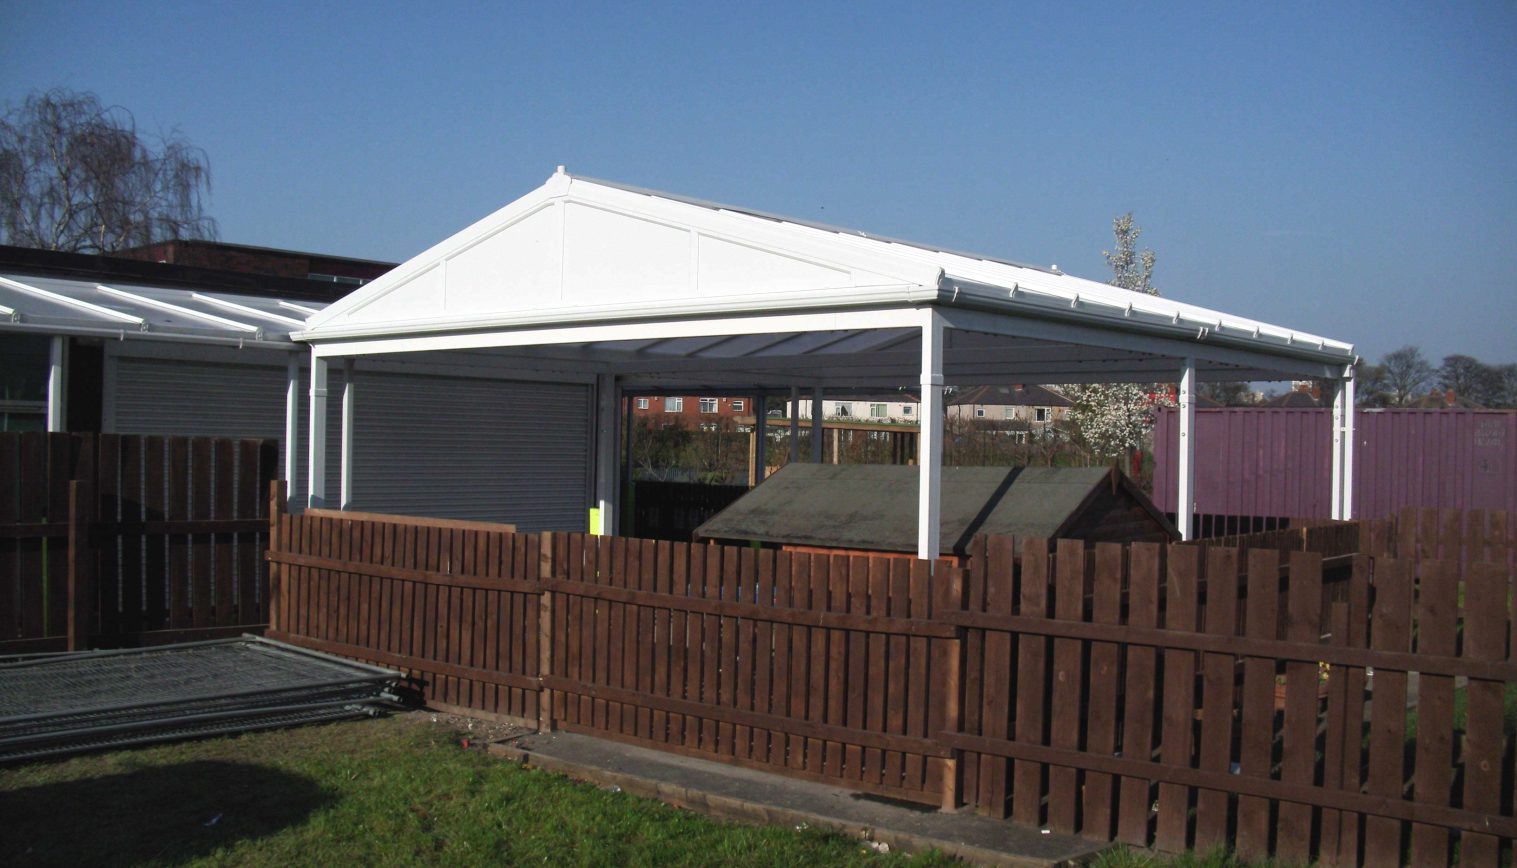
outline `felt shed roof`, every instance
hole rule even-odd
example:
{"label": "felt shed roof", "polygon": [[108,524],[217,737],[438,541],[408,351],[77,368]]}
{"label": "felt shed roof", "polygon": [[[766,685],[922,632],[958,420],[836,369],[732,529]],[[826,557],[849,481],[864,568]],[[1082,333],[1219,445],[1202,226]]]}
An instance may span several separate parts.
{"label": "felt shed roof", "polygon": [[[878,551],[913,551],[917,543],[918,468],[904,465],[836,465],[793,463],[782,468],[763,483],[695,530],[697,539],[726,539]],[[1169,524],[1147,499],[1111,467],[1067,468],[946,467],[942,469],[941,554],[966,554],[972,538],[979,533],[1037,538],[1056,538],[1078,517],[1083,506],[1103,487],[1122,486],[1165,527]]]}

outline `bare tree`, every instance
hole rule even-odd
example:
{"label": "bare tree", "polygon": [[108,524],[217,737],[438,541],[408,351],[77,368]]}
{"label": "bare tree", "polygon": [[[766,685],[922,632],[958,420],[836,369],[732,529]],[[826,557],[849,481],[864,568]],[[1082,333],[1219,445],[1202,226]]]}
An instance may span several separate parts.
{"label": "bare tree", "polygon": [[1445,356],[1437,373],[1439,385],[1446,390],[1475,404],[1488,407],[1499,405],[1502,396],[1504,373],[1499,366],[1486,365],[1474,357],[1461,354]]}
{"label": "bare tree", "polygon": [[119,106],[103,107],[96,95],[57,89],[34,94],[0,119],[0,241],[11,245],[79,252],[105,252],[177,238],[215,238],[216,222],[203,214],[202,195],[210,190],[210,172],[205,152],[189,144],[175,131],[159,135],[154,143],[138,133],[133,115]]}
{"label": "bare tree", "polygon": [[1416,346],[1408,345],[1385,355],[1378,366],[1383,373],[1383,383],[1392,403],[1396,405],[1405,405],[1422,390],[1434,375],[1435,369]]}

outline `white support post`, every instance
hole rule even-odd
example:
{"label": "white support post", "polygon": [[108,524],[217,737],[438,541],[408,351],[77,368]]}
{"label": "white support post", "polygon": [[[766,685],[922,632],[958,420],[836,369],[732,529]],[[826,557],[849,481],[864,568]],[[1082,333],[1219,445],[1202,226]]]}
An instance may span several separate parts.
{"label": "white support post", "polygon": [[344,359],[344,385],[342,397],[340,472],[340,508],[346,510],[351,508],[353,500],[352,478],[353,474],[354,419],[356,407],[355,380],[355,362],[353,358]]}
{"label": "white support post", "polygon": [[298,464],[297,454],[299,415],[299,389],[300,367],[298,354],[291,352],[288,357],[287,364],[286,413],[284,439],[284,463],[283,478],[287,485],[287,495],[293,498]]}
{"label": "white support post", "polygon": [[823,391],[821,386],[813,387],[811,400],[812,408],[811,430],[812,434],[812,453],[811,462],[817,464],[822,463],[824,454],[824,444],[825,434],[823,404]]}
{"label": "white support post", "polygon": [[1187,358],[1184,362],[1178,393],[1179,413],[1179,434],[1177,494],[1177,524],[1183,540],[1191,540],[1194,535],[1193,525],[1194,517],[1195,414],[1194,393],[1196,382],[1195,359]]}
{"label": "white support post", "polygon": [[799,423],[800,397],[801,393],[799,387],[791,387],[789,409],[788,408],[790,442],[789,459],[790,463],[799,463],[799,435],[800,427]]}
{"label": "white support post", "polygon": [[327,391],[329,362],[326,358],[317,356],[313,347],[310,374],[308,445],[308,467],[307,504],[309,508],[320,508],[326,506],[326,480],[325,476]]}
{"label": "white support post", "polygon": [[1345,409],[1343,427],[1342,464],[1342,493],[1341,518],[1349,521],[1354,517],[1353,502],[1354,477],[1355,425],[1355,381],[1351,370],[1342,382]]}
{"label": "white support post", "polygon": [[755,442],[754,457],[756,469],[753,485],[758,485],[764,481],[767,467],[767,395],[759,394],[750,399],[753,403],[755,415],[754,430]]}
{"label": "white support post", "polygon": [[618,388],[613,375],[601,374],[596,377],[596,395],[597,409],[595,446],[596,450],[595,507],[599,516],[599,526],[589,528],[592,533],[611,535],[615,533],[616,489],[619,466],[619,456],[617,430],[617,396]]}
{"label": "white support post", "polygon": [[919,475],[918,530],[918,559],[936,559],[940,553],[942,446],[944,421],[943,402],[943,370],[945,329],[943,319],[935,310],[929,308],[924,311],[926,318],[922,326],[920,429],[918,459]]}
{"label": "white support post", "polygon": [[47,432],[62,432],[66,430],[66,380],[67,336],[56,335],[51,338],[50,348],[49,372],[47,384],[46,428]]}
{"label": "white support post", "polygon": [[1330,452],[1331,457],[1330,508],[1330,518],[1336,520],[1341,518],[1343,479],[1342,454],[1343,440],[1343,411],[1342,402],[1343,392],[1341,380],[1331,380],[1327,385],[1331,399]]}

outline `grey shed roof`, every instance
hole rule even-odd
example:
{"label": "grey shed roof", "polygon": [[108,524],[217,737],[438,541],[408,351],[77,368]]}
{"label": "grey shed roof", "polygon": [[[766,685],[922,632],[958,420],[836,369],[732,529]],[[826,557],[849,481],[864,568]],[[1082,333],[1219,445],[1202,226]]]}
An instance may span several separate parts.
{"label": "grey shed roof", "polygon": [[[742,540],[880,551],[914,551],[917,539],[917,499],[919,468],[912,466],[795,464],[786,465],[762,484],[696,529],[696,538]],[[966,554],[972,537],[982,533],[1051,539],[1099,486],[1111,485],[1112,467],[1063,468],[944,467],[942,480],[941,553]]]}

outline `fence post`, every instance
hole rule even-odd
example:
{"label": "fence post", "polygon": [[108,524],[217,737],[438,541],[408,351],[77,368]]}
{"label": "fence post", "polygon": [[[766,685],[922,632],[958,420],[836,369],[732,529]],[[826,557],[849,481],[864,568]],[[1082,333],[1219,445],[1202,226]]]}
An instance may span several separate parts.
{"label": "fence post", "polygon": [[[943,730],[952,733],[962,733],[962,702],[961,691],[965,627],[955,629],[955,637],[945,641],[947,647],[943,656],[944,668],[940,675],[944,698]],[[937,598],[934,602],[934,614],[962,610],[963,604],[965,571],[959,568],[946,568],[942,562],[936,562],[934,588]],[[944,765],[941,808],[945,811],[957,810],[962,800],[963,776],[961,768],[961,756],[963,751],[955,749]]]}
{"label": "fence post", "polygon": [[268,510],[270,525],[266,546],[269,574],[267,607],[269,632],[286,629],[280,618],[281,608],[283,570],[280,564],[273,556],[284,549],[281,531],[282,519],[287,513],[287,480],[272,480],[270,486]]}
{"label": "fence post", "polygon": [[[545,584],[539,596],[538,663],[539,685],[543,684],[542,679],[551,675],[551,663],[555,632],[553,628],[553,606],[552,591]],[[537,571],[539,583],[554,577],[554,559],[555,535],[551,532],[540,533],[540,544]],[[542,733],[554,730],[553,706],[555,699],[554,691],[540,687],[538,697],[538,728]]]}
{"label": "fence post", "polygon": [[92,599],[95,589],[95,572],[97,565],[96,536],[94,528],[94,494],[91,484],[83,481],[71,481],[69,485],[69,505],[67,547],[67,651],[85,651],[89,645],[89,623],[93,612]]}

